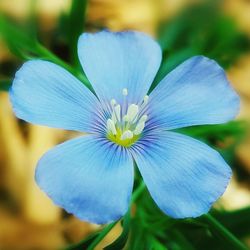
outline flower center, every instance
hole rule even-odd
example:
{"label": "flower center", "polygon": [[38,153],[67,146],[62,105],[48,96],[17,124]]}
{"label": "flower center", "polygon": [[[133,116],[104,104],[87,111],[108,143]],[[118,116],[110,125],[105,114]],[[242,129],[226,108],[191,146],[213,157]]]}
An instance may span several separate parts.
{"label": "flower center", "polygon": [[116,143],[125,147],[128,147],[135,143],[140,137],[142,133],[145,126],[145,123],[148,118],[147,114],[145,114],[146,108],[148,101],[149,97],[146,95],[143,100],[143,101],[140,105],[132,103],[133,104],[128,104],[127,101],[128,90],[125,87],[122,91],[123,97],[124,95],[122,106],[113,99],[110,101],[111,109],[111,114],[109,119],[107,119],[107,138],[112,141]]}

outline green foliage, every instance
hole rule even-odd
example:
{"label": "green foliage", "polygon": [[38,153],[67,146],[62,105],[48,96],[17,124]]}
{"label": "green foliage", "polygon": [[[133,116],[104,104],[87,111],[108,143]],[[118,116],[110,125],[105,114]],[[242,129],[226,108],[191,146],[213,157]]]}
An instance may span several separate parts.
{"label": "green foliage", "polygon": [[80,68],[77,51],[77,43],[79,36],[83,33],[85,24],[85,14],[87,6],[88,1],[86,0],[74,0],[71,5],[71,9],[68,18],[68,41],[70,50],[71,60],[73,64],[79,68]]}
{"label": "green foliage", "polygon": [[240,168],[235,164],[235,151],[236,147],[240,144],[245,137],[246,136],[246,132],[250,126],[249,122],[243,121],[232,121],[224,124],[214,125],[210,125],[196,126],[178,129],[176,132],[182,133],[197,139],[201,140],[207,144],[215,148],[220,152],[223,157],[235,171],[238,177],[241,175]]}
{"label": "green foliage", "polygon": [[[195,219],[186,219],[176,220],[169,217],[162,213],[151,198],[148,192],[145,189],[137,203],[136,212],[131,221],[131,236],[127,248],[128,250],[145,249],[193,250],[198,249],[210,250],[212,249],[216,250],[223,249],[245,250],[248,249],[227,230],[230,229],[235,229],[234,233],[238,236],[240,235],[236,232],[239,230],[238,218],[242,216],[249,216],[249,208],[243,210],[239,210],[232,213],[226,213],[217,211],[213,211],[214,219],[213,217],[208,215]],[[245,220],[241,219],[242,226],[249,228],[249,220]],[[215,219],[216,218],[224,223],[227,219],[228,222],[223,225]],[[246,236],[249,232],[243,231],[246,233],[240,236]]]}
{"label": "green foliage", "polygon": [[83,82],[86,86],[92,90],[92,88],[89,82],[82,72],[79,71],[62,60],[50,51],[40,44],[34,36],[29,36],[29,33],[25,32],[22,28],[4,16],[0,14],[0,35],[5,41],[10,50],[15,56],[24,61],[29,59],[38,58],[44,59],[55,63],[65,68]]}
{"label": "green foliage", "polygon": [[224,141],[228,138],[230,137],[234,137],[239,139],[243,137],[247,128],[249,125],[247,122],[243,121],[232,121],[224,124],[214,125],[205,125],[182,128],[175,131],[178,132],[183,133],[196,138],[205,140],[207,142],[211,141],[212,139],[217,140]]}
{"label": "green foliage", "polygon": [[123,249],[125,246],[127,242],[129,234],[130,228],[131,219],[130,216],[130,211],[128,211],[128,212],[123,218],[123,222],[122,224],[123,230],[119,237],[112,243],[104,248],[104,250],[116,250]]}
{"label": "green foliage", "polygon": [[80,250],[87,249],[97,238],[100,233],[101,232],[97,232],[97,233],[92,234],[83,240],[75,244],[73,244],[65,248],[62,249],[66,250]]}
{"label": "green foliage", "polygon": [[2,15],[0,15],[0,35],[5,41],[11,52],[15,55],[21,59],[25,60],[31,58],[32,55],[36,55],[37,53],[37,45],[36,41],[25,32],[21,32],[18,28],[11,24],[11,22],[7,20],[7,18]]}
{"label": "green foliage", "polygon": [[152,86],[151,90],[155,87],[164,76],[185,60],[195,55],[204,55],[217,61],[222,67],[227,68],[231,66],[244,52],[249,51],[250,47],[249,39],[246,35],[239,31],[234,21],[230,18],[222,14],[220,3],[222,1],[216,1],[204,1],[205,3],[201,4],[197,4],[190,7],[181,12],[178,16],[167,22],[162,23],[159,29],[158,39],[163,51],[163,59],[161,67]]}
{"label": "green foliage", "polygon": [[250,228],[250,207],[246,207],[238,210],[232,211],[213,211],[213,216],[219,220],[224,225],[238,237],[242,237],[241,238],[249,236]]}
{"label": "green foliage", "polygon": [[11,80],[9,79],[0,79],[0,91],[8,91],[8,89],[9,89],[11,84]]}

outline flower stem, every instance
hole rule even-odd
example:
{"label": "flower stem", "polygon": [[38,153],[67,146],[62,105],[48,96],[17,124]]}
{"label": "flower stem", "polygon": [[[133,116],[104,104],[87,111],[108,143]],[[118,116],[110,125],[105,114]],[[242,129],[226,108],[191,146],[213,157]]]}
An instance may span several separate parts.
{"label": "flower stem", "polygon": [[116,222],[114,222],[110,224],[109,224],[105,227],[103,229],[98,236],[90,245],[87,249],[88,250],[93,250],[100,242],[111,230],[118,222],[117,220]]}
{"label": "flower stem", "polygon": [[207,214],[203,216],[203,217],[211,227],[212,228],[220,234],[223,238],[227,239],[228,243],[229,241],[231,245],[235,247],[234,249],[237,250],[247,250],[247,247],[239,240],[226,228],[211,215],[209,214]]}
{"label": "flower stem", "polygon": [[[88,248],[87,250],[93,250],[100,242],[111,230],[119,221],[117,221],[110,224],[103,228],[103,229],[98,236],[92,243]],[[145,187],[145,185],[143,181],[142,180],[140,184],[137,188],[133,193],[131,200],[131,204],[133,203],[139,198],[143,191]]]}
{"label": "flower stem", "polygon": [[135,191],[133,193],[131,201],[133,201],[130,203],[134,203],[140,196],[144,190],[145,186],[145,184],[142,180],[140,184]]}

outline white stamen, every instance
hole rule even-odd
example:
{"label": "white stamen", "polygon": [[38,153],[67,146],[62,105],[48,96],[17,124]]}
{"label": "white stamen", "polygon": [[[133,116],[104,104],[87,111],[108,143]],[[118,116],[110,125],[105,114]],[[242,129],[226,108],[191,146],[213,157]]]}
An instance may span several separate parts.
{"label": "white stamen", "polygon": [[149,96],[147,95],[143,97],[145,98],[143,99],[145,104],[147,104],[149,99]]}
{"label": "white stamen", "polygon": [[124,115],[123,117],[123,121],[127,122],[129,119],[128,120],[128,115]]}
{"label": "white stamen", "polygon": [[123,140],[129,139],[133,138],[133,132],[129,130],[125,130],[127,131],[124,131],[120,139]]}
{"label": "white stamen", "polygon": [[139,122],[136,127],[134,131],[133,131],[135,135],[139,135],[143,130],[145,126],[145,122]]}
{"label": "white stamen", "polygon": [[108,119],[107,122],[107,129],[112,132],[113,135],[116,135],[117,133],[114,121],[110,119]]}
{"label": "white stamen", "polygon": [[111,119],[114,123],[115,125],[117,122],[117,120],[115,112],[113,112],[111,118]]}
{"label": "white stamen", "polygon": [[139,109],[138,105],[132,104],[130,105],[129,106],[127,111],[128,121],[133,121],[136,116],[138,113]]}
{"label": "white stamen", "polygon": [[148,117],[147,115],[143,115],[140,119],[138,123],[145,122],[147,122],[145,121],[149,118]]}
{"label": "white stamen", "polygon": [[114,99],[113,98],[110,102],[112,107],[116,104],[116,100]]}
{"label": "white stamen", "polygon": [[[119,143],[119,140],[124,141],[124,144],[133,139],[138,140],[137,136],[139,136],[143,131],[145,127],[145,124],[148,119],[148,115],[146,114],[149,97],[148,95],[145,95],[142,102],[138,105],[134,103],[129,104],[126,96],[128,95],[128,91],[127,87],[122,89],[122,94],[124,97],[122,103],[117,103],[115,99],[112,99],[110,102],[111,106],[110,109],[110,119],[107,120],[107,131],[108,135],[112,135],[111,140],[113,140],[119,144],[123,145],[123,143]],[[130,142],[133,143],[133,141]]]}
{"label": "white stamen", "polygon": [[125,96],[129,95],[128,94],[128,90],[129,89],[125,88],[122,90],[122,94]]}
{"label": "white stamen", "polygon": [[121,117],[121,107],[118,103],[118,105],[116,105],[114,109],[116,116],[117,119],[120,123]]}

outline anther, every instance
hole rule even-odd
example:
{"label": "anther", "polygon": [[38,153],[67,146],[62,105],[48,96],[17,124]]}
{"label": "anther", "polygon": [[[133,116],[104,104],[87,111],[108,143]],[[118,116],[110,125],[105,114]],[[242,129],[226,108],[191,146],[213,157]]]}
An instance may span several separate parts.
{"label": "anther", "polygon": [[116,104],[116,100],[114,99],[113,98],[110,102],[112,107]]}
{"label": "anther", "polygon": [[134,120],[134,119],[137,115],[139,111],[139,109],[138,105],[133,104],[129,105],[127,112],[128,120],[129,122],[130,120],[130,122]]}
{"label": "anther", "polygon": [[107,129],[112,132],[113,135],[116,135],[117,133],[114,121],[110,119],[108,119],[107,122]]}
{"label": "anther", "polygon": [[121,107],[118,103],[118,105],[116,105],[114,109],[116,116],[117,119],[120,123],[121,117],[121,113],[120,115],[121,111]]}
{"label": "anther", "polygon": [[145,121],[149,118],[148,117],[147,115],[143,115],[140,119],[138,123],[145,122],[147,122]]}
{"label": "anther", "polygon": [[148,119],[148,115],[145,114],[146,111],[145,108],[147,105],[149,99],[148,95],[144,96],[143,101],[140,105],[133,103],[128,105],[126,97],[128,94],[128,88],[124,88],[122,91],[122,95],[124,96],[122,105],[118,103],[113,98],[110,102],[111,106],[111,117],[107,121],[107,130],[108,134],[108,138],[117,143],[121,145],[129,146],[133,144],[139,137],[139,136],[143,131],[145,127],[145,124]]}
{"label": "anther", "polygon": [[114,123],[115,125],[117,122],[117,120],[115,112],[113,112],[111,118],[111,119]]}
{"label": "anther", "polygon": [[122,93],[125,97],[126,96],[128,95],[128,89],[127,88],[123,88]]}
{"label": "anther", "polygon": [[145,122],[139,122],[136,127],[134,131],[133,131],[135,135],[139,135],[143,130],[145,126]]}
{"label": "anther", "polygon": [[149,96],[147,95],[143,97],[145,98],[143,99],[145,104],[147,104],[149,99]]}
{"label": "anther", "polygon": [[124,140],[133,138],[133,132],[129,130],[126,130],[126,132],[125,130],[121,136],[121,140]]}
{"label": "anther", "polygon": [[128,119],[128,115],[124,115],[122,119],[124,119],[122,120],[126,122],[130,119]]}

